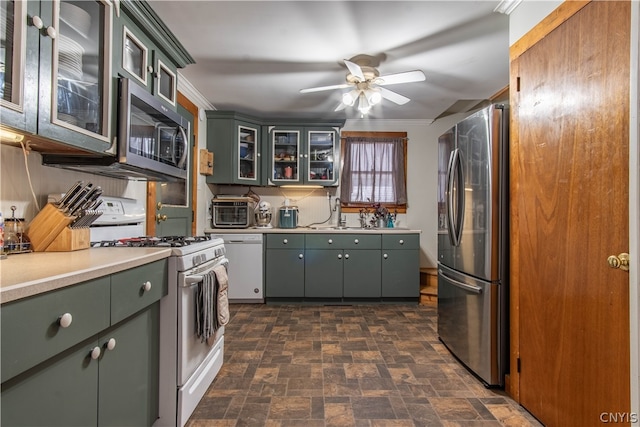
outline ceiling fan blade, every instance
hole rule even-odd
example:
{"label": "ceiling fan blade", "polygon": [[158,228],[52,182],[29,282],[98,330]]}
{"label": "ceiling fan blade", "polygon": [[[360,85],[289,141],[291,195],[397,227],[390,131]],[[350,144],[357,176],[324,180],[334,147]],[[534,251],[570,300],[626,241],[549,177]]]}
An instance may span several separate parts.
{"label": "ceiling fan blade", "polygon": [[383,87],[378,87],[382,96],[382,97],[399,105],[403,105],[410,101],[410,99],[406,97]]}
{"label": "ceiling fan blade", "polygon": [[340,89],[347,88],[351,86],[350,84],[345,83],[343,84],[334,85],[318,87],[303,89],[300,90],[300,93],[307,93],[323,91],[327,90]]}
{"label": "ceiling fan blade", "polygon": [[353,76],[358,78],[359,81],[363,82],[366,80],[363,72],[361,68],[358,64],[355,63],[345,59],[344,62],[347,67],[349,71]]}
{"label": "ceiling fan blade", "polygon": [[334,111],[340,111],[346,108],[346,104],[345,104],[342,102],[341,101],[337,107],[336,107]]}
{"label": "ceiling fan blade", "polygon": [[423,81],[426,79],[425,75],[422,71],[418,70],[411,71],[398,73],[380,76],[375,80],[375,84],[380,85],[388,85],[404,83],[416,82]]}

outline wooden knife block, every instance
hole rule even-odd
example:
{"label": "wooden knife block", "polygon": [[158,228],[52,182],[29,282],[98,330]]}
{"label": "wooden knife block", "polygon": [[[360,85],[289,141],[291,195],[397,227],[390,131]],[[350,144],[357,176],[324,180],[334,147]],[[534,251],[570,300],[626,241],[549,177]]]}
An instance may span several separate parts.
{"label": "wooden knife block", "polygon": [[90,235],[88,228],[73,229],[67,228],[76,217],[66,215],[56,208],[53,204],[50,203],[45,206],[31,222],[25,232],[31,243],[32,250],[36,252],[49,251],[71,251],[81,249],[85,249],[90,247]]}

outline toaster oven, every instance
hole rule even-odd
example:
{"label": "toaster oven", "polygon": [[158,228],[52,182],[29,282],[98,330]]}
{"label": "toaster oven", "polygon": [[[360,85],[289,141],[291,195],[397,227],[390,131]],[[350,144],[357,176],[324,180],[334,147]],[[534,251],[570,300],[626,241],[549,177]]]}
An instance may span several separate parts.
{"label": "toaster oven", "polygon": [[255,203],[253,199],[248,197],[232,196],[217,196],[212,199],[211,206],[211,224],[212,228],[247,228],[253,225],[254,211],[254,207]]}

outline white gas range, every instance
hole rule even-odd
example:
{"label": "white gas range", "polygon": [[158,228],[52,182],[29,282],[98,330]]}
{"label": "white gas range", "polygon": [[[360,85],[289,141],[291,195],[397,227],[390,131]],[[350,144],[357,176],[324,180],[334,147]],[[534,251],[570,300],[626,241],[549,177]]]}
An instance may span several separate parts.
{"label": "white gas range", "polygon": [[212,338],[204,342],[196,334],[196,291],[204,276],[220,265],[228,265],[223,239],[206,236],[185,237],[181,236],[157,237],[144,236],[145,209],[143,204],[138,200],[109,197],[105,197],[101,207],[104,211],[100,218],[90,228],[92,247],[102,246],[131,247],[170,247],[172,252],[168,260],[168,295],[160,300],[160,324],[159,417],[153,426],[184,426],[222,366],[224,349],[224,326],[218,328]]}

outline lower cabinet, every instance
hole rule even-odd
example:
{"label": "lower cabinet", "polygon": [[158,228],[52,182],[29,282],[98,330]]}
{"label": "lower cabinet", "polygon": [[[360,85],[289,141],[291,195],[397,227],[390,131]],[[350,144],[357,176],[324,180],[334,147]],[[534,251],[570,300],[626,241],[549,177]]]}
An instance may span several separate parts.
{"label": "lower cabinet", "polygon": [[304,297],[305,270],[304,239],[304,235],[282,234],[267,234],[265,241],[265,298],[300,298]]}
{"label": "lower cabinet", "polygon": [[[159,333],[159,299],[167,293],[167,260],[162,260],[129,270],[127,274],[117,273],[87,282],[3,305],[1,310],[3,379],[0,398],[1,410],[1,424],[7,426],[152,426],[158,415]],[[132,297],[118,307],[112,307],[120,294],[132,291]],[[19,363],[19,354],[32,354],[37,356],[27,359],[28,363]],[[116,313],[129,313],[121,319],[114,320]]]}
{"label": "lower cabinet", "polygon": [[[155,305],[116,327],[96,340],[88,341],[68,350],[37,367],[2,384],[2,425],[9,426],[151,426],[157,417],[158,339],[157,329],[158,319],[158,304]],[[155,334],[148,333],[155,330]]]}
{"label": "lower cabinet", "polygon": [[419,235],[382,235],[382,297],[405,298],[411,298],[419,296]]}
{"label": "lower cabinet", "polygon": [[313,300],[345,300],[398,299],[419,299],[419,234],[378,234],[367,232],[359,234],[331,234],[327,233],[299,234],[266,234],[265,273],[265,294],[267,298],[289,298]]}

